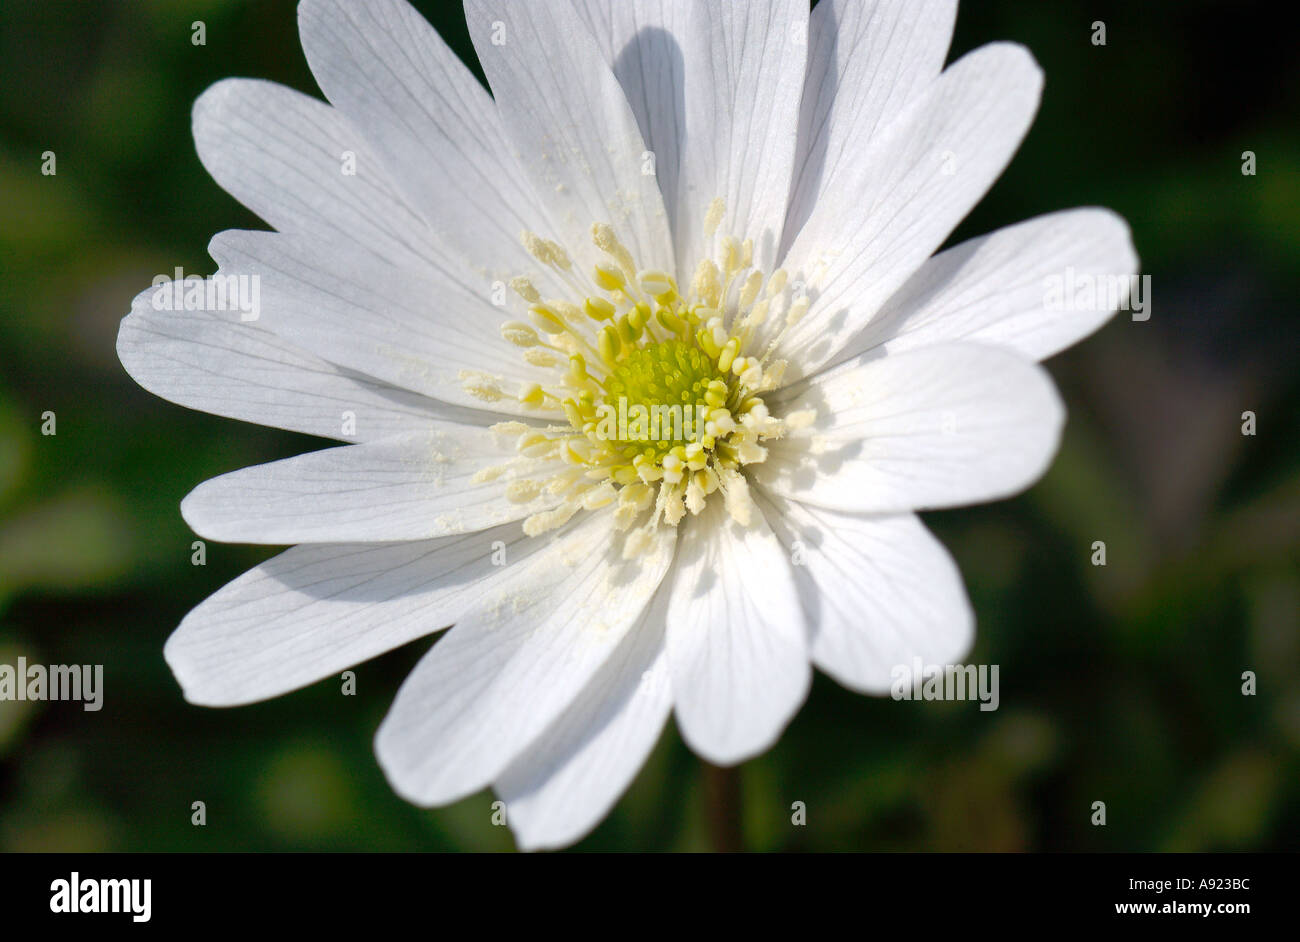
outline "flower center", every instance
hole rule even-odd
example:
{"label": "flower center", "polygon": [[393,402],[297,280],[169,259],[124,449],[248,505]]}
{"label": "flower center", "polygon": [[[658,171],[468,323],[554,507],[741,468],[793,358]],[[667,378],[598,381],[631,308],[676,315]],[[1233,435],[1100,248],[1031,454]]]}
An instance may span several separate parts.
{"label": "flower center", "polygon": [[641,456],[660,464],[677,443],[688,444],[699,442],[703,447],[712,448],[716,445],[716,419],[713,435],[707,435],[705,429],[714,410],[722,411],[730,397],[731,387],[712,360],[691,342],[673,339],[634,349],[616,365],[604,383],[606,394],[599,411],[612,420],[607,440],[622,447],[622,453],[629,461]]}
{"label": "flower center", "polygon": [[[545,426],[510,421],[493,426],[498,433],[514,436],[519,456],[512,464],[481,473],[485,480],[534,469],[537,462],[563,462],[563,469],[543,485],[533,475],[507,484],[507,496],[522,503],[548,493],[559,506],[527,518],[524,530],[533,536],[564,523],[580,509],[593,509],[617,502],[616,521],[624,530],[649,517],[625,545],[627,555],[636,555],[659,523],[676,526],[688,511],[698,515],[711,495],[719,491],[732,518],[747,525],[753,513],[743,466],[766,460],[764,441],[780,437],[791,423],[804,424],[812,415],[771,417],[761,395],[779,385],[786,363],[771,357],[783,333],[807,311],[808,299],[790,289],[783,269],[768,275],[752,268],[752,243],[715,235],[724,210],[721,200],[714,200],[705,217],[705,233],[713,242],[712,256],[701,259],[686,292],[668,273],[640,268],[609,225],[594,224],[591,237],[604,256],[587,279],[579,276],[561,245],[526,232],[522,239],[531,254],[570,288],[569,298],[543,299],[530,278],[514,278],[510,286],[528,305],[529,323],[511,320],[501,331],[531,365],[554,370],[555,382],[531,385],[519,391],[518,402],[553,422]],[[467,391],[489,402],[504,398],[501,381],[476,374],[462,375]],[[770,321],[777,328],[765,343],[759,340]]]}

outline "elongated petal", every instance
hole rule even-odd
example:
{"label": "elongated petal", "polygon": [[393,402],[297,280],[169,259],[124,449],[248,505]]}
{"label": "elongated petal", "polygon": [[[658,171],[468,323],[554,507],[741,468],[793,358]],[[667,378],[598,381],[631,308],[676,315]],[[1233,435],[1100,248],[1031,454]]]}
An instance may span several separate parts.
{"label": "elongated petal", "polygon": [[780,402],[778,414],[816,410],[814,425],[775,443],[766,462],[756,467],[755,480],[778,494],[832,510],[881,513],[947,507],[998,499],[1024,490],[1046,470],[1057,447],[1065,412],[1049,376],[1041,367],[1005,350],[972,344],[950,344],[874,359],[861,358],[828,371]]}
{"label": "elongated petal", "polygon": [[974,618],[958,569],[949,554],[914,515],[875,515],[845,514],[760,494],[760,504],[793,561],[793,569],[812,634],[810,648],[813,663],[848,688],[864,693],[883,694],[890,690],[900,666],[911,672],[914,657],[926,664],[955,664],[967,653],[973,640]]}
{"label": "elongated petal", "polygon": [[[187,407],[222,416],[323,437],[362,441],[426,429],[431,420],[441,417],[472,424],[485,424],[487,414],[453,407],[342,370],[251,324],[232,319],[229,310],[208,310],[206,281],[201,306],[192,310],[165,310],[176,300],[172,281],[139,293],[118,331],[117,352],[124,367],[141,386],[158,396]],[[196,290],[193,284],[179,284],[180,292]]]}
{"label": "elongated petal", "polygon": [[193,130],[200,161],[220,185],[277,230],[308,238],[319,244],[342,244],[352,253],[363,254],[388,264],[420,269],[439,251],[426,222],[408,206],[407,201],[356,130],[337,110],[320,101],[271,82],[229,78],[213,85],[198,98],[193,109]]}
{"label": "elongated petal", "polygon": [[667,645],[676,715],[683,737],[696,752],[713,762],[730,766],[770,748],[805,698],[810,678],[804,620],[790,566],[777,538],[756,510],[750,527],[744,529],[730,520],[720,500],[710,500],[699,516],[686,522],[665,608]]}
{"label": "elongated petal", "polygon": [[[843,352],[852,357],[880,345],[885,352],[899,352],[945,341],[970,341],[1007,347],[1039,361],[1079,341],[1105,323],[1124,300],[1139,265],[1126,222],[1113,212],[1098,208],[1083,208],[1045,215],[963,243],[930,259],[885,305]],[[1080,304],[1082,288],[1094,293]]]}
{"label": "elongated petal", "polygon": [[671,259],[671,240],[662,199],[653,175],[643,172],[646,147],[627,99],[584,23],[567,0],[534,0],[528,3],[504,3],[499,0],[465,0],[467,24],[513,150],[556,232],[541,234],[557,238],[585,271],[599,257],[591,243],[590,226],[595,222],[611,224],[641,265],[648,268],[667,269]]}
{"label": "elongated petal", "polygon": [[679,277],[687,281],[699,259],[712,254],[704,228],[704,215],[713,197],[722,197],[727,207],[718,232],[753,241],[755,265],[770,270],[776,260],[790,192],[807,53],[809,6],[802,0],[766,0],[762,2],[694,3],[683,42],[685,77],[686,134],[680,174],[675,234]]}
{"label": "elongated petal", "polygon": [[496,780],[576,699],[638,620],[671,561],[673,537],[667,532],[651,551],[624,565],[610,513],[596,514],[520,568],[513,595],[495,610],[470,615],[443,637],[406,680],[376,737],[376,752],[394,790],[416,804],[437,805],[468,795]]}
{"label": "elongated petal", "polygon": [[305,542],[377,542],[424,539],[485,529],[522,518],[560,502],[545,493],[518,503],[507,498],[507,484],[513,480],[540,483],[553,476],[560,466],[552,463],[484,480],[479,475],[516,457],[516,453],[487,430],[438,422],[431,431],[318,451],[228,473],[201,484],[183,500],[180,511],[193,530],[205,538],[227,542],[286,544]]}
{"label": "elongated petal", "polygon": [[659,737],[671,709],[671,686],[663,638],[664,622],[643,617],[574,702],[557,719],[554,724],[517,759],[494,784],[495,791],[506,802],[507,818],[521,849],[530,850],[564,847],[582,838],[602,820],[634,778]]}
{"label": "elongated petal", "polygon": [[373,544],[310,544],[291,548],[232,581],[190,612],[166,643],[165,656],[190,702],[210,706],[232,706],[274,697],[330,675],[454,623],[476,608],[492,609],[509,596],[515,568],[546,547],[547,541],[526,538],[518,524],[434,540]]}
{"label": "elongated petal", "polygon": [[977,49],[951,66],[854,159],[841,161],[827,178],[818,204],[797,236],[784,263],[794,280],[804,282],[813,302],[807,314],[782,341],[781,352],[790,362],[789,380],[809,375],[831,360],[938,247],[989,188],[1013,155],[1037,110],[1042,74],[1027,51],[1013,44],[995,43]]}
{"label": "elongated petal", "polygon": [[647,149],[653,156],[653,172],[662,195],[671,231],[677,233],[676,217],[678,209],[680,168],[686,141],[685,47],[689,35],[691,10],[696,0],[625,0],[611,4],[608,0],[574,0],[574,5],[626,95]]}
{"label": "elongated petal", "polygon": [[393,385],[453,404],[518,415],[524,413],[516,398],[522,386],[551,381],[553,373],[527,364],[499,332],[508,315],[470,285],[447,277],[401,272],[366,259],[331,251],[311,242],[283,234],[232,230],[214,237],[209,250],[225,274],[256,275],[261,286],[262,309],[259,325],[328,361]]}
{"label": "elongated petal", "polygon": [[491,97],[437,33],[405,0],[305,0],[299,7],[299,26],[304,51],[319,85],[333,104],[362,132],[435,236],[442,252],[461,256],[490,280],[520,274],[535,264],[518,239],[522,229],[538,229],[543,223],[541,207],[513,156]]}
{"label": "elongated petal", "polygon": [[957,8],[956,0],[822,0],[812,11],[809,26],[808,65],[801,106],[795,180],[785,225],[782,252],[787,250],[844,162],[861,161],[863,148],[878,137],[909,103],[938,77],[949,45]]}

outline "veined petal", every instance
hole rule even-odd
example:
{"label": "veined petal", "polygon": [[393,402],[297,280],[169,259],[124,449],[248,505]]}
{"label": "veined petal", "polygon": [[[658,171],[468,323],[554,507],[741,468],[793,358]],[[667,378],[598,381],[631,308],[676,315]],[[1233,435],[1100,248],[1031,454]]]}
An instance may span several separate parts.
{"label": "veined petal", "polygon": [[740,527],[729,519],[721,501],[709,500],[700,515],[687,521],[674,571],[661,603],[667,625],[667,646],[676,716],[681,733],[692,749],[711,762],[731,766],[771,747],[805,698],[810,681],[805,621],[788,561],[779,542],[756,509],[750,527]]}
{"label": "veined petal", "polygon": [[[852,357],[878,346],[891,353],[948,341],[970,341],[1006,347],[1038,361],[1047,358],[1097,330],[1127,298],[1131,277],[1140,269],[1127,224],[1119,215],[1102,208],[1079,208],[1038,217],[962,243],[933,257],[890,298],[843,353]],[[1076,305],[1075,286],[1084,285],[1097,292],[1089,304]]]}
{"label": "veined petal", "polygon": [[653,175],[643,171],[646,147],[627,99],[584,23],[567,0],[532,0],[526,3],[505,3],[500,0],[465,0],[468,27],[514,153],[555,231],[541,234],[560,241],[577,265],[587,272],[600,256],[591,242],[592,222],[609,223],[643,267],[668,270],[672,256],[672,244],[662,199]]}
{"label": "veined petal", "polygon": [[350,253],[366,255],[390,265],[422,269],[440,250],[425,221],[412,210],[355,128],[337,110],[320,101],[271,82],[247,79],[227,79],[214,84],[196,100],[193,111],[193,131],[200,160],[218,184],[277,230],[308,238],[319,244],[344,244]]}
{"label": "veined petal", "polygon": [[691,25],[689,19],[695,0],[625,0],[611,4],[608,0],[573,0],[574,5],[622,88],[635,117],[647,150],[653,155],[653,171],[663,198],[671,232],[677,233],[678,181],[686,134],[685,68],[683,47]]}
{"label": "veined petal", "polygon": [[767,462],[756,466],[754,481],[780,495],[837,511],[883,513],[956,506],[1008,497],[1028,487],[1046,470],[1057,447],[1065,413],[1049,375],[1042,368],[1006,350],[972,344],[938,345],[878,359],[862,358],[829,370],[782,397],[779,414],[815,409],[815,424],[772,444]]}
{"label": "veined petal", "polygon": [[[301,350],[276,335],[233,318],[228,310],[189,309],[165,310],[157,302],[160,289],[169,304],[173,281],[144,290],[133,300],[132,311],[120,324],[116,350],[125,369],[144,389],[180,405],[221,416],[328,438],[363,441],[425,429],[434,418],[448,418],[468,424],[487,424],[489,414],[451,406],[347,372]],[[191,285],[180,284],[180,291],[197,290]]]}
{"label": "veined petal", "polygon": [[257,275],[263,302],[259,325],[328,361],[388,383],[450,403],[515,415],[524,413],[515,397],[522,386],[549,382],[553,375],[512,355],[499,330],[509,315],[467,284],[447,276],[420,275],[388,268],[363,257],[353,257],[280,233],[229,230],[214,237],[208,250],[221,266],[221,274]]}
{"label": "veined petal", "polygon": [[895,668],[905,665],[910,675],[914,657],[926,664],[956,664],[969,651],[974,635],[974,618],[958,569],[948,553],[913,514],[883,515],[846,514],[759,493],[759,503],[794,562],[793,570],[811,630],[810,652],[814,664],[848,688],[864,693],[883,694],[891,690]]}
{"label": "veined petal", "polygon": [[543,493],[525,502],[509,501],[505,488],[513,479],[544,483],[562,469],[557,462],[536,462],[499,476],[479,476],[518,457],[516,452],[486,429],[430,422],[430,431],[313,452],[224,474],[200,485],[181,502],[182,516],[197,534],[217,541],[280,544],[308,542],[377,542],[424,539],[481,530],[520,519],[559,503],[560,498]]}
{"label": "veined petal", "polygon": [[808,42],[808,4],[802,0],[766,0],[748,3],[694,3],[686,34],[685,61],[686,144],[681,166],[675,234],[679,275],[687,280],[697,259],[713,255],[703,229],[705,211],[713,197],[723,197],[726,211],[718,231],[753,241],[754,265],[767,271],[775,267],[792,179]]}
{"label": "veined petal", "polygon": [[316,80],[328,98],[364,134],[436,237],[453,255],[462,256],[490,280],[519,274],[533,264],[519,240],[520,231],[543,226],[542,209],[514,158],[491,97],[435,31],[405,0],[307,0],[299,5],[299,27],[304,51]]}
{"label": "veined petal", "polygon": [[663,638],[664,622],[643,617],[573,703],[556,720],[494,783],[495,792],[506,802],[507,819],[521,850],[532,850],[564,847],[582,838],[603,819],[635,777],[659,737],[672,707],[671,686]]}
{"label": "veined petal", "polygon": [[957,7],[957,0],[822,0],[812,11],[809,26],[808,65],[801,106],[795,180],[785,224],[782,254],[788,249],[843,162],[861,160],[863,147],[882,132],[904,107],[939,76],[950,43]]}
{"label": "veined petal", "polygon": [[358,544],[309,544],[291,548],[237,578],[193,609],[168,640],[164,655],[191,703],[211,706],[232,706],[274,697],[323,678],[454,623],[476,608],[492,609],[509,597],[516,567],[547,547],[547,540],[526,538],[517,524],[474,533],[424,541]]}
{"label": "veined petal", "polygon": [[674,533],[666,527],[655,545],[632,563],[623,563],[611,513],[594,513],[569,534],[562,537],[521,569],[512,595],[495,610],[470,614],[441,639],[408,677],[376,737],[376,752],[393,788],[411,802],[427,805],[443,804],[475,792],[498,778],[575,700],[639,619],[672,559]]}
{"label": "veined petal", "polygon": [[820,366],[833,361],[839,351],[923,263],[986,192],[1009,161],[1033,118],[1041,87],[1041,71],[1024,47],[996,42],[969,53],[949,68],[853,159],[841,161],[827,177],[817,205],[791,247],[784,264],[794,280],[803,282],[813,301],[807,313],[782,341],[781,354],[790,362],[789,381],[813,374]]}

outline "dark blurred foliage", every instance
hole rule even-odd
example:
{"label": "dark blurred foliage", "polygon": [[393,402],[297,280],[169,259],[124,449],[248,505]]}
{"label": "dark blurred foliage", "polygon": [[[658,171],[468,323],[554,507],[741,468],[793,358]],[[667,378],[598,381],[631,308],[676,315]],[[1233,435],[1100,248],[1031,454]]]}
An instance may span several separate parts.
{"label": "dark blurred foliage", "polygon": [[[823,677],[778,746],[740,769],[744,838],[751,849],[1186,850],[1294,849],[1300,837],[1300,511],[1295,328],[1300,259],[1300,83],[1295,40],[1269,3],[970,0],[960,13],[953,57],[995,38],[1026,43],[1047,72],[1043,109],[1019,156],[953,241],[1051,210],[1082,204],[1108,205],[1127,217],[1153,288],[1152,319],[1140,324],[1122,314],[1091,340],[1049,362],[1071,410],[1065,442],[1050,474],[1026,495],[999,504],[927,516],[960,562],[980,624],[973,662],[1001,664],[1001,709],[984,714],[973,703],[907,704],[852,695]],[[337,679],[247,709],[209,710],[186,705],[161,656],[164,639],[189,608],[272,550],[208,544],[208,565],[196,568],[177,503],[192,486],[220,472],[317,447],[317,441],[187,411],[144,393],[122,371],[113,352],[117,322],[157,272],[212,272],[205,243],[219,229],[263,226],[204,175],[190,140],[189,106],[207,85],[230,74],[269,78],[318,95],[297,42],[292,0],[6,0],[0,17],[0,662],[104,663],[107,705],[0,703],[0,850],[497,849],[512,847],[508,831],[490,825],[487,792],[440,811],[413,809],[391,793],[371,754],[371,737],[401,680],[430,642],[420,642],[358,667],[358,696],[341,698]],[[625,799],[582,848],[694,849],[708,846],[702,768],[671,729]],[[463,56],[473,60],[457,4],[418,3]],[[1092,541],[1107,542],[1108,566],[1090,565]],[[790,826],[791,802],[807,803],[807,827]],[[1258,696],[1242,696],[1242,671],[1258,672]],[[190,825],[194,800],[207,802],[208,826]],[[1090,825],[1091,803],[1106,801],[1107,826]],[[206,21],[207,46],[191,45],[191,22]],[[57,176],[38,172],[44,150],[57,153]],[[57,437],[39,434],[44,411],[57,413]],[[1258,435],[1240,434],[1244,410],[1258,414]],[[1106,22],[1107,46],[1090,43],[1095,20]],[[1258,175],[1242,176],[1245,150],[1257,154]]]}

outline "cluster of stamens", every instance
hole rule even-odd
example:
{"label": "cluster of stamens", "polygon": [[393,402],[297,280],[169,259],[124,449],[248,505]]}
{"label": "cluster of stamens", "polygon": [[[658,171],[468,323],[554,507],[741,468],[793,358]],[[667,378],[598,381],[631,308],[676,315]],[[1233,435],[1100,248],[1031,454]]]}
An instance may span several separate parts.
{"label": "cluster of stamens", "polygon": [[[752,268],[753,243],[716,235],[725,207],[715,199],[705,216],[705,232],[713,246],[712,256],[700,260],[687,292],[665,271],[641,269],[608,224],[594,224],[591,238],[603,257],[585,279],[560,245],[525,231],[522,238],[527,250],[573,292],[570,299],[543,298],[529,277],[514,277],[509,286],[527,304],[530,322],[508,321],[500,332],[530,364],[556,371],[554,383],[529,385],[517,394],[522,406],[557,421],[547,426],[502,422],[493,431],[514,438],[520,456],[509,466],[495,467],[481,473],[481,480],[531,470],[540,462],[562,462],[563,468],[542,484],[535,477],[513,474],[505,492],[512,501],[527,502],[549,494],[559,505],[526,518],[525,529],[532,536],[563,524],[578,511],[614,504],[617,525],[626,531],[645,517],[644,524],[625,541],[625,555],[634,556],[648,545],[654,526],[678,524],[687,513],[700,514],[709,495],[720,492],[731,517],[747,526],[754,512],[742,466],[766,460],[764,441],[780,437],[791,424],[807,424],[811,415],[772,416],[760,396],[779,385],[786,363],[772,356],[783,334],[807,311],[808,299],[790,290],[784,269],[767,274]],[[466,389],[483,400],[503,399],[501,382],[475,374],[463,376]]]}

